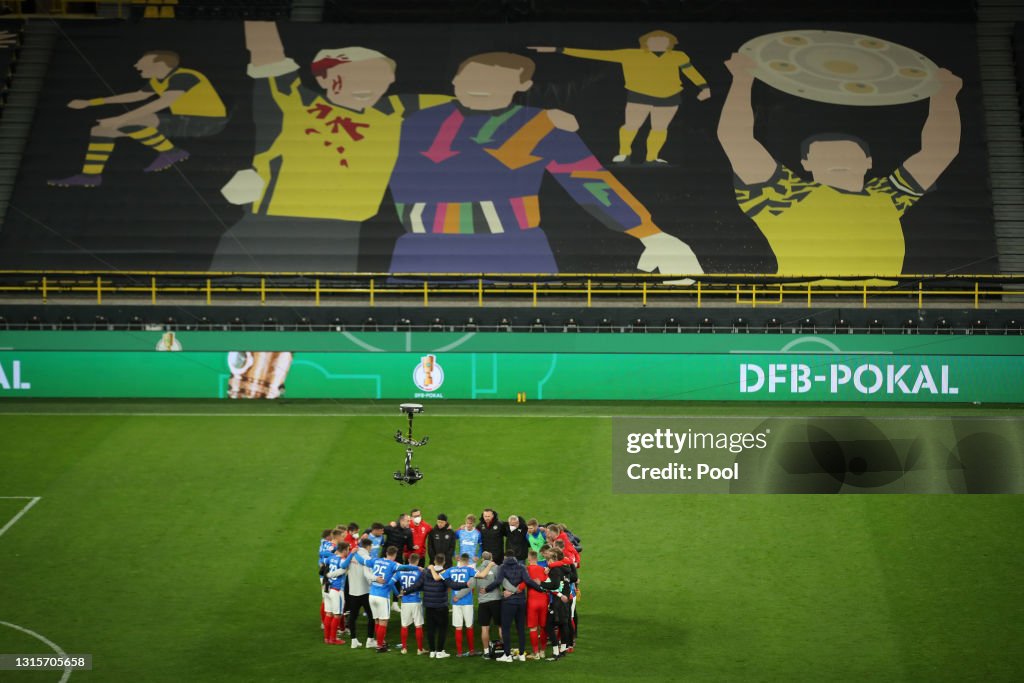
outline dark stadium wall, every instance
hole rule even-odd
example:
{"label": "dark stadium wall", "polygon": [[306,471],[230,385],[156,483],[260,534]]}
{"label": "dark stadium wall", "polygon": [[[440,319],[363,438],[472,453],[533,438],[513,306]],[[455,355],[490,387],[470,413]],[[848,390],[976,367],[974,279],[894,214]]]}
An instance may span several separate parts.
{"label": "dark stadium wall", "polygon": [[[1021,104],[1022,111],[1024,111],[1024,23],[1015,24],[1012,36],[1012,40],[1014,51],[1016,81],[1018,98]],[[1024,118],[1022,118],[1022,125],[1024,125]]]}
{"label": "dark stadium wall", "polygon": [[20,39],[20,34],[23,28],[23,22],[15,20],[0,20],[0,104],[5,103],[10,86],[17,55],[16,53]]}
{"label": "dark stadium wall", "polygon": [[[934,187],[904,213],[896,241],[906,241],[901,273],[997,272],[975,40],[972,25],[928,24],[513,24],[514,25],[279,25],[284,52],[298,63],[303,86],[323,93],[309,66],[321,49],[355,44],[384,53],[397,62],[396,79],[387,94],[452,94],[453,74],[464,59],[480,52],[506,51],[528,56],[537,64],[531,87],[516,95],[515,103],[574,114],[579,124],[578,138],[599,162],[575,167],[556,156],[542,162],[549,165],[536,201],[513,206],[501,219],[518,233],[538,235],[542,230],[553,255],[554,267],[533,272],[637,272],[649,226],[632,235],[622,233],[637,216],[691,247],[705,273],[776,273],[778,261],[764,233],[737,205],[733,172],[716,133],[724,100],[733,80],[723,61],[748,40],[770,32],[813,28],[866,34],[907,46],[963,79],[959,151]],[[14,197],[0,233],[0,266],[5,268],[207,270],[218,265],[218,246],[233,245],[238,258],[228,270],[390,271],[397,242],[410,228],[410,206],[396,207],[391,192],[384,193],[377,211],[353,221],[358,243],[341,247],[350,258],[322,258],[335,248],[304,240],[298,220],[266,239],[247,242],[232,235],[249,209],[228,202],[221,190],[280,130],[280,120],[257,114],[254,122],[254,80],[245,76],[248,57],[242,25],[234,23],[62,24],[62,39],[52,60]],[[777,161],[809,180],[801,158],[800,141],[815,133],[848,133],[871,144],[870,177],[884,178],[920,149],[928,102],[863,107],[813,101],[785,93],[760,81],[753,82],[756,138]],[[670,124],[661,155],[669,165],[645,163],[646,122],[634,141],[632,160],[614,165],[626,98],[621,65],[529,51],[528,45],[610,49],[636,47],[638,36],[659,28],[677,35],[682,49],[710,87],[710,99],[697,100],[699,89],[685,77],[678,113]],[[181,66],[207,78],[226,108],[227,123],[206,136],[178,137],[136,130],[136,137],[116,140],[116,150],[86,149],[97,118],[117,117],[127,108],[113,105],[72,109],[68,102],[137,91],[144,81],[133,66],[149,50],[173,50],[181,55]],[[402,143],[422,139],[422,157],[438,159],[436,168],[406,182],[407,187],[473,188],[479,177],[470,165],[444,171],[471,155],[462,138],[453,137],[451,163],[440,140],[447,119],[431,123],[435,128],[406,129]],[[428,234],[493,228],[490,217],[468,198],[449,203],[448,213],[425,220]],[[417,271],[480,272],[484,268],[447,267],[451,241],[419,240],[407,253]],[[354,146],[364,129],[341,123],[333,113],[316,123],[326,146]],[[568,131],[497,130],[494,140],[509,142],[511,132],[523,132],[501,162],[515,169],[534,162],[521,138]],[[47,181],[72,177],[87,165],[106,164],[101,187],[48,187]],[[159,173],[144,173],[166,138],[192,155]],[[830,226],[837,231],[831,241],[864,253],[866,240],[848,215]],[[337,197],[338,185],[313,174],[303,197]],[[295,263],[263,258],[279,248],[299,252]],[[868,266],[843,266],[843,273],[896,275]],[[508,255],[509,271],[538,263]],[[841,268],[822,258],[819,274],[834,274]],[[575,185],[567,192],[555,179],[559,171]],[[519,231],[543,215],[541,229]],[[473,144],[490,145],[481,128]],[[813,236],[823,226],[805,225],[801,229]],[[402,106],[427,106],[402,98]],[[449,207],[463,201],[461,215]]]}
{"label": "dark stadium wall", "polygon": [[120,331],[152,329],[171,331],[265,331],[273,336],[284,331],[413,331],[420,335],[440,330],[448,332],[507,331],[517,333],[577,331],[672,333],[684,332],[749,333],[849,333],[923,334],[930,333],[1022,336],[1021,313],[1013,308],[926,308],[862,307],[834,308],[725,307],[645,307],[603,303],[528,307],[492,305],[473,307],[431,304],[428,308],[408,300],[404,305],[368,306],[297,306],[272,299],[263,305],[198,304],[184,305],[163,302],[129,305],[106,301],[102,304],[65,303],[52,300],[45,304],[4,306],[0,312],[0,332],[25,330],[64,331]]}

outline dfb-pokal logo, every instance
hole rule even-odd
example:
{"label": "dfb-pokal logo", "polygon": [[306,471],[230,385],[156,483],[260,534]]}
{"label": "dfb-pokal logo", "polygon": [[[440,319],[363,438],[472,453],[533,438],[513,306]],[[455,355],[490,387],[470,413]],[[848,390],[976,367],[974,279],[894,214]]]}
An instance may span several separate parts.
{"label": "dfb-pokal logo", "polygon": [[421,391],[428,392],[435,392],[442,386],[444,379],[444,371],[434,355],[430,354],[422,357],[420,362],[415,368],[413,372],[413,379],[414,383]]}

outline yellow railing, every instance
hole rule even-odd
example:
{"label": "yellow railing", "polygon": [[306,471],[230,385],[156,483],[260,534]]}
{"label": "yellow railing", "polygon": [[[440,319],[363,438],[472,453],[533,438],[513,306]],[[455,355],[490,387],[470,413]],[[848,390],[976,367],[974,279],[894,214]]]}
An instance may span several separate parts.
{"label": "yellow railing", "polygon": [[[215,304],[264,303],[279,297],[313,305],[380,305],[413,297],[425,307],[437,302],[475,302],[478,307],[513,302],[534,306],[558,303],[593,306],[596,300],[645,306],[661,301],[683,306],[731,305],[755,308],[769,306],[859,305],[867,309],[872,303],[901,304],[923,308],[928,304],[979,306],[996,301],[1003,305],[1024,303],[1024,275],[921,275],[879,276],[836,284],[836,277],[813,277],[813,281],[829,280],[825,285],[803,282],[784,282],[769,274],[719,274],[694,276],[694,284],[677,285],[678,276],[638,274],[560,274],[556,276],[533,274],[403,274],[397,278],[385,273],[333,274],[327,273],[231,273],[175,271],[0,271],[0,303],[27,300],[45,303],[56,298],[89,299],[101,304],[111,298],[146,300],[153,305],[168,297],[194,299],[196,303]],[[887,281],[895,284],[870,284]]]}

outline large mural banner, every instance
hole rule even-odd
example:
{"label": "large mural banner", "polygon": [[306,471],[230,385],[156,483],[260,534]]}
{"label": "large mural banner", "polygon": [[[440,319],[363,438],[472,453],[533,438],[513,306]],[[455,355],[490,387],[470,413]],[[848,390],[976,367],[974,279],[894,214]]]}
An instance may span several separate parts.
{"label": "large mural banner", "polygon": [[12,204],[0,233],[0,267],[339,273],[656,273],[671,275],[762,273],[800,280],[883,283],[900,274],[997,273],[973,27],[962,25],[775,26],[763,24],[303,25],[247,22],[242,24],[66,25],[52,63]]}

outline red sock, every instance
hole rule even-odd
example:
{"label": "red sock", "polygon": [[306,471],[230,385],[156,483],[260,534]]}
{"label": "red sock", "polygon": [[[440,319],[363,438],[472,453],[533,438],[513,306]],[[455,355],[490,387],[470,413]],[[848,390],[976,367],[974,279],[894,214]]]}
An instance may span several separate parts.
{"label": "red sock", "polygon": [[320,606],[320,618],[323,623],[323,621],[327,613],[323,601],[321,601]]}
{"label": "red sock", "polygon": [[457,628],[455,631],[455,635],[457,654],[461,656],[463,649],[463,634],[461,628]]}
{"label": "red sock", "polygon": [[423,650],[423,627],[416,627],[415,634],[417,645],[418,650]]}
{"label": "red sock", "polygon": [[337,626],[339,621],[339,617],[331,615],[329,615],[326,625],[327,633],[325,634],[327,642],[333,643],[337,642]]}
{"label": "red sock", "polygon": [[386,625],[380,625],[380,623],[377,627],[377,635],[378,647],[383,646],[386,641]]}
{"label": "red sock", "polygon": [[467,630],[469,649],[471,653],[474,649],[474,633],[471,627]]}
{"label": "red sock", "polygon": [[346,622],[345,615],[343,612],[340,616],[340,619],[339,628],[343,630],[346,628]]}
{"label": "red sock", "polygon": [[407,649],[407,645],[408,627],[402,627],[400,632],[401,634],[401,643],[402,649]]}
{"label": "red sock", "polygon": [[534,654],[538,654],[539,637],[536,629],[530,630],[530,639]]}

